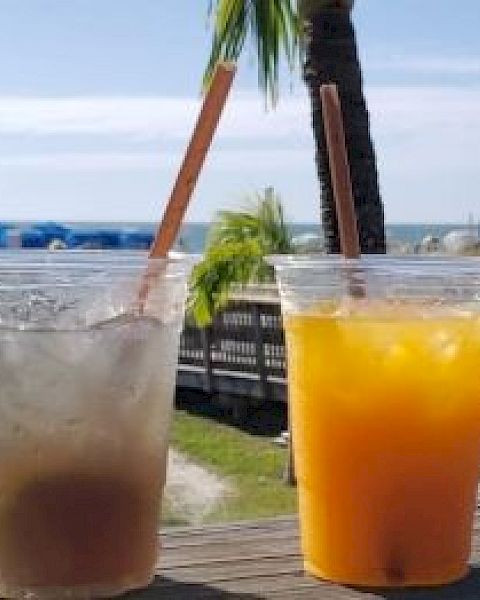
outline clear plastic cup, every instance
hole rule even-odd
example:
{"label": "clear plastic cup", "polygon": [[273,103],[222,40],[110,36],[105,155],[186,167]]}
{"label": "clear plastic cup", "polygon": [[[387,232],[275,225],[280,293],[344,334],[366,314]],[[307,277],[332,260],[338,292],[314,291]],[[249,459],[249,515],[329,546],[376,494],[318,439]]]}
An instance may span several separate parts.
{"label": "clear plastic cup", "polygon": [[[77,598],[108,597],[148,584],[154,576],[161,498],[165,477],[169,425],[171,419],[179,337],[191,258],[148,260],[144,254],[113,252],[20,252],[1,253],[0,258],[0,596],[10,598]],[[141,311],[138,305],[138,295],[147,266],[150,272],[149,291]]]}
{"label": "clear plastic cup", "polygon": [[280,257],[274,258],[287,339],[290,410],[298,488],[302,544],[306,570],[314,575],[345,584],[392,587],[443,584],[462,578],[467,571],[480,462],[480,267],[479,259],[398,259],[375,257],[350,261],[329,257]]}

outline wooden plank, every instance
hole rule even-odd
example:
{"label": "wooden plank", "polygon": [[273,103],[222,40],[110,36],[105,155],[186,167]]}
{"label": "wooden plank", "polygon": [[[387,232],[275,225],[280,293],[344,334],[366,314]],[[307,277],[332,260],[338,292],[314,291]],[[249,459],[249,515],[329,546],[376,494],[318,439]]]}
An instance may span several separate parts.
{"label": "wooden plank", "polygon": [[[225,544],[214,547],[206,547],[201,545],[188,547],[188,556],[185,555],[185,548],[170,551],[160,559],[159,570],[164,574],[168,571],[174,570],[176,574],[182,572],[191,573],[195,568],[211,577],[212,573],[219,572],[222,579],[227,572],[227,578],[233,574],[232,561],[234,561],[238,570],[240,564],[246,564],[252,561],[256,565],[264,565],[270,562],[266,570],[266,574],[271,574],[273,561],[280,565],[289,564],[295,560],[297,569],[301,569],[301,562],[298,552],[298,544],[291,540],[271,540],[275,545],[268,546],[266,542],[251,542],[239,543],[234,556],[228,556],[229,550]],[[256,547],[253,553],[252,546]]]}
{"label": "wooden plank", "polygon": [[298,545],[298,530],[297,519],[290,517],[263,521],[227,524],[204,527],[168,529],[162,532],[163,546],[159,569],[159,575],[148,589],[130,594],[126,597],[142,600],[169,598],[173,600],[227,599],[242,598],[249,599],[296,600],[372,600],[382,598],[388,600],[476,600],[480,597],[480,572],[478,548],[480,544],[478,513],[476,519],[473,561],[476,562],[469,577],[458,584],[436,588],[413,590],[367,590],[336,585],[304,575]]}
{"label": "wooden plank", "polygon": [[193,582],[199,581],[211,585],[243,579],[241,580],[276,575],[288,574],[301,571],[301,563],[296,553],[288,554],[281,556],[257,555],[254,551],[250,556],[244,557],[238,556],[233,548],[228,556],[223,559],[194,563],[184,566],[170,568],[160,567],[160,575],[178,578],[182,581]]}
{"label": "wooden plank", "polygon": [[146,590],[134,593],[126,596],[138,600],[170,598],[173,600],[238,599],[311,600],[478,600],[480,585],[480,568],[476,567],[469,578],[455,585],[429,589],[387,591],[383,590],[362,590],[340,586],[335,586],[313,580],[299,572],[286,575],[271,575],[257,580],[250,578],[212,584],[201,582],[185,582],[169,577],[158,577],[153,585]]}
{"label": "wooden plank", "polygon": [[218,536],[233,535],[236,537],[243,535],[255,536],[267,534],[273,532],[284,532],[289,535],[298,534],[298,519],[294,514],[282,517],[252,521],[237,521],[233,522],[193,526],[173,526],[164,528],[160,531],[159,535],[167,536],[169,540],[181,537],[188,539],[192,539],[192,537],[199,536],[203,539],[212,536]]}
{"label": "wooden plank", "polygon": [[170,527],[162,530],[159,535],[165,535],[169,539],[180,537],[184,537],[191,538],[197,535],[203,536],[232,534],[234,531],[236,536],[240,535],[244,533],[262,535],[266,532],[283,530],[291,534],[298,533],[298,522],[296,516],[286,516],[254,521],[240,521],[224,523],[212,525],[207,525],[180,527]]}

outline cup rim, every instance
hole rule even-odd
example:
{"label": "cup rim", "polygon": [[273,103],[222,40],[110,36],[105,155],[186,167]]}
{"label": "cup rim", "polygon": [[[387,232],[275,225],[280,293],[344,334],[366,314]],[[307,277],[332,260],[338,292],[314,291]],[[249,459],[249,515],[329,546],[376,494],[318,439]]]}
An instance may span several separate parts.
{"label": "cup rim", "polygon": [[145,251],[117,250],[95,250],[73,249],[52,250],[42,249],[8,249],[0,251],[0,285],[2,272],[12,273],[16,270],[21,272],[72,271],[83,272],[93,268],[102,270],[106,272],[118,273],[122,272],[136,274],[140,274],[148,268],[166,266],[170,269],[181,271],[189,269],[199,261],[200,255],[175,252],[169,253],[168,257],[150,258]]}
{"label": "cup rim", "polygon": [[406,268],[421,271],[427,271],[431,269],[435,271],[444,269],[454,273],[458,271],[474,271],[480,274],[480,256],[455,256],[439,254],[435,255],[409,255],[375,254],[363,255],[358,258],[346,258],[340,254],[287,254],[285,255],[271,255],[266,257],[266,262],[275,268],[278,273],[288,269],[334,269],[352,268],[370,270],[384,269],[393,270],[397,268]]}

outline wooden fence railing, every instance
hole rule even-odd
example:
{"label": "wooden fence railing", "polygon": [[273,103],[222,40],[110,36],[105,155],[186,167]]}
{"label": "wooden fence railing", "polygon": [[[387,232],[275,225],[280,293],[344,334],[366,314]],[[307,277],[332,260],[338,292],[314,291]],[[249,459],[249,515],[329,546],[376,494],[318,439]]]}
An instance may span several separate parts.
{"label": "wooden fence railing", "polygon": [[205,328],[200,328],[187,318],[180,341],[179,364],[177,383],[179,387],[202,390],[208,393],[219,393],[246,396],[259,401],[266,399],[284,401],[286,397],[285,370],[285,348],[280,306],[276,298],[250,297],[252,298],[238,297],[231,301],[225,309],[217,314],[212,324]]}

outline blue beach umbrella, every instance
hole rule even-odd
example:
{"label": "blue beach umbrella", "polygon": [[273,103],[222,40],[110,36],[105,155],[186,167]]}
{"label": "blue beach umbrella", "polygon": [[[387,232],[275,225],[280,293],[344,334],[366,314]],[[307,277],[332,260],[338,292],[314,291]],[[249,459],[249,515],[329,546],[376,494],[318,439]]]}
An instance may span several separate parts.
{"label": "blue beach umbrella", "polygon": [[66,242],[67,237],[70,232],[70,229],[58,223],[51,221],[41,223],[37,223],[32,226],[32,229],[40,231],[44,235],[47,246],[52,240],[61,240],[62,242]]}
{"label": "blue beach umbrella", "polygon": [[122,233],[118,230],[86,229],[77,229],[70,231],[66,238],[66,242],[69,248],[109,249],[116,249],[121,248]]}
{"label": "blue beach umbrella", "polygon": [[33,228],[28,228],[30,229],[25,229],[20,232],[20,237],[21,247],[26,248],[45,248],[48,244],[47,239],[44,233],[40,230]]}
{"label": "blue beach umbrella", "polygon": [[153,242],[154,236],[153,232],[142,230],[128,230],[123,232],[121,242],[121,246],[123,249],[138,250],[148,250]]}

